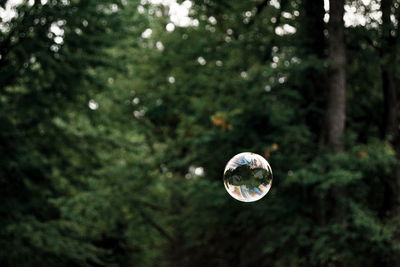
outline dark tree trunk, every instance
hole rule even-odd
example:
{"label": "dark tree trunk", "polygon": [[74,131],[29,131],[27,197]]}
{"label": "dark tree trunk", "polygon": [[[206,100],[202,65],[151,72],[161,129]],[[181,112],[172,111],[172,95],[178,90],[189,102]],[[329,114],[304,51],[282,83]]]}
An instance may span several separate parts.
{"label": "dark tree trunk", "polygon": [[300,29],[303,41],[302,42],[302,48],[306,55],[315,55],[319,59],[324,59],[325,55],[326,45],[324,33],[325,27],[324,17],[325,13],[323,0],[303,0],[302,3],[304,13],[301,18],[302,22],[302,28]]}
{"label": "dark tree trunk", "polygon": [[387,59],[383,59],[388,63],[384,63],[382,67],[382,82],[384,98],[384,124],[382,128],[384,137],[389,140],[393,140],[395,136],[394,135],[396,131],[396,125],[398,125],[397,120],[397,112],[398,108],[397,93],[395,81],[394,76],[394,63],[392,57]]}
{"label": "dark tree trunk", "polygon": [[[382,61],[381,62],[381,69],[384,103],[383,137],[392,144],[395,149],[397,157],[400,161],[400,148],[399,119],[399,91],[398,80],[396,80],[397,65],[398,61],[397,54],[397,49],[399,37],[390,33],[396,29],[390,18],[391,14],[391,8],[393,5],[393,0],[382,0],[381,4],[382,18],[382,32],[380,52]],[[392,200],[389,209],[398,214],[400,211],[400,166],[398,166],[393,176],[393,179],[390,183]]]}
{"label": "dark tree trunk", "polygon": [[384,124],[382,128],[384,138],[393,141],[397,132],[398,118],[398,98],[397,85],[395,80],[396,66],[396,38],[391,33],[394,29],[393,23],[392,23],[390,18],[391,14],[391,8],[393,4],[393,0],[382,0],[381,4],[382,20],[382,32],[380,52],[382,61],[381,64],[382,78],[382,82],[384,97]]}
{"label": "dark tree trunk", "polygon": [[[392,14],[393,0],[381,0],[381,8],[382,16],[380,53],[381,57],[381,71],[383,91],[384,101],[384,111],[383,118],[382,137],[393,145],[396,152],[397,162],[391,180],[385,182],[385,196],[388,200],[385,203],[385,213],[391,218],[396,218],[400,213],[400,144],[399,121],[399,82],[396,78],[398,60],[397,55],[399,36],[399,29],[397,29],[397,36],[393,35],[396,29],[390,18]],[[400,266],[400,257],[397,255],[393,255],[388,263],[388,266]],[[394,237],[396,243],[400,240],[400,231],[398,230]]]}
{"label": "dark tree trunk", "polygon": [[[328,91],[327,97],[326,124],[327,131],[326,136],[326,143],[333,153],[338,153],[344,150],[343,140],[345,128],[346,92],[346,61],[343,14],[344,16],[344,0],[330,0],[329,12],[330,16],[328,27],[328,57],[329,69],[327,81]],[[331,191],[334,201],[332,213],[332,219],[335,223],[339,223],[344,228],[346,228],[346,219],[344,202],[345,196],[345,192],[343,188],[337,186],[333,186]],[[336,260],[332,262],[332,266],[346,266],[345,261],[343,258],[343,253],[339,252]]]}
{"label": "dark tree trunk", "polygon": [[329,39],[328,37],[329,54],[328,58],[329,62],[328,89],[328,98],[326,119],[327,127],[327,144],[335,152],[339,152],[343,150],[343,139],[345,127],[346,90],[346,62],[343,18],[344,12],[344,0],[330,0]]}
{"label": "dark tree trunk", "polygon": [[306,121],[308,126],[315,135],[315,141],[321,142],[325,133],[325,127],[323,127],[324,113],[326,102],[326,69],[321,68],[322,64],[326,59],[327,48],[327,44],[324,32],[326,29],[324,18],[325,13],[323,0],[303,0],[301,3],[303,12],[300,18],[301,22],[301,27],[299,27],[299,37],[301,45],[300,55],[304,58],[314,58],[320,61],[321,65],[313,66],[303,72],[308,83],[307,83],[304,90],[305,105],[305,109],[313,108],[306,112]]}

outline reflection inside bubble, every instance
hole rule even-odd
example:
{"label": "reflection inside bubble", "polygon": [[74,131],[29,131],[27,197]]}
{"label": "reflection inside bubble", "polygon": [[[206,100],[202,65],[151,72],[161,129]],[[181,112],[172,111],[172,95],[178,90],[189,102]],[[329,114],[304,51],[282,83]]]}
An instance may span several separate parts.
{"label": "reflection inside bubble", "polygon": [[234,198],[243,202],[251,202],[259,200],[267,194],[272,184],[272,170],[268,162],[260,155],[248,152],[244,152],[236,155],[228,162],[225,168],[223,180],[224,180],[224,185],[228,193]]}

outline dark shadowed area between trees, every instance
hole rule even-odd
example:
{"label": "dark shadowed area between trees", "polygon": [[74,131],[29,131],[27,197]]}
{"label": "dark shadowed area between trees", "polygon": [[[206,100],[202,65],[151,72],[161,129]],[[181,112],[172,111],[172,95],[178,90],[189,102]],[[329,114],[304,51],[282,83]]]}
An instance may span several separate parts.
{"label": "dark shadowed area between trees", "polygon": [[[0,266],[191,266],[242,267],[265,266],[279,267],[296,266],[400,266],[400,142],[399,127],[400,91],[400,0],[220,0],[167,1],[133,0],[0,0]],[[272,166],[274,177],[272,188],[265,198],[253,203],[241,203],[230,197],[223,187],[222,174],[226,163],[234,154],[250,151],[264,156]]]}

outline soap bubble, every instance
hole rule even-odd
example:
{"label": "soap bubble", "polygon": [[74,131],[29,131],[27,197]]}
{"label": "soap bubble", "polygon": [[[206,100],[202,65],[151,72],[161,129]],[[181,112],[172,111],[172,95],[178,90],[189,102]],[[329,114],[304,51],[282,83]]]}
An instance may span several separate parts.
{"label": "soap bubble", "polygon": [[224,180],[224,185],[228,193],[234,198],[243,202],[251,202],[259,200],[267,194],[270,189],[272,182],[272,170],[268,162],[261,156],[257,154],[248,152],[244,152],[236,155],[231,159],[230,159],[225,168],[223,180]]}

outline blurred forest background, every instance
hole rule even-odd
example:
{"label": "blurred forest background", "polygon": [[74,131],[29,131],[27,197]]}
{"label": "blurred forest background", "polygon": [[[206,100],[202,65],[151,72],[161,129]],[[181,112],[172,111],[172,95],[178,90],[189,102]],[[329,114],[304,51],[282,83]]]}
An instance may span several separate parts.
{"label": "blurred forest background", "polygon": [[[206,266],[400,266],[400,138],[399,134],[400,58],[400,0],[195,0],[189,1],[131,0],[1,0],[0,7],[0,266]],[[241,203],[231,198],[222,185],[222,173],[226,163],[234,154],[249,150],[262,155],[270,162],[274,173],[273,187],[266,197],[256,203]]]}

